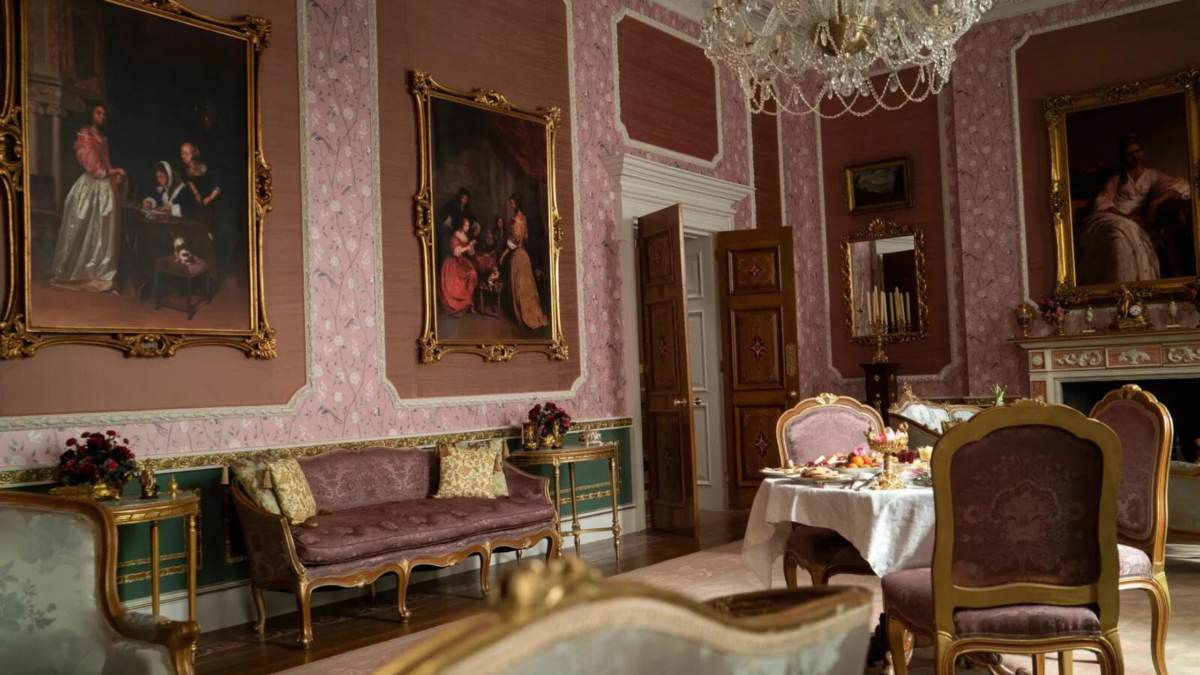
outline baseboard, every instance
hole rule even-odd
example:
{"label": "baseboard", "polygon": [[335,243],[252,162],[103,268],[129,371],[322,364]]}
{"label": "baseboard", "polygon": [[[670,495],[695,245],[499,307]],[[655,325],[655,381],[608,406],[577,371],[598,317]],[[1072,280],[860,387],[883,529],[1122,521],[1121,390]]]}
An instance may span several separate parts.
{"label": "baseboard", "polygon": [[[197,592],[196,617],[204,632],[251,623],[257,619],[248,579],[200,587]],[[411,584],[479,569],[480,563],[476,555],[453,567],[417,570],[413,575]],[[176,620],[186,620],[188,611],[186,591],[181,590],[163,594],[160,598],[160,615]],[[268,592],[264,594],[268,617],[297,612],[297,607],[294,594],[285,592]],[[368,594],[370,589],[351,588],[314,592],[312,604],[316,607],[350,599]],[[631,533],[645,528],[643,523],[638,525],[633,504],[621,507],[619,519],[622,533]],[[606,527],[612,524],[611,512],[607,510],[580,516],[581,528]],[[151,599],[147,597],[122,603],[126,611],[151,612]],[[581,535],[581,543],[587,543],[612,539],[610,532],[597,532]],[[396,588],[396,576],[388,575],[380,579],[376,587],[380,592]],[[502,563],[515,560],[515,552],[501,552],[493,555],[493,563]],[[530,557],[545,553],[547,543],[543,541],[525,553]],[[563,553],[574,551],[574,539],[564,535]],[[564,529],[570,531],[570,520],[564,522]]]}

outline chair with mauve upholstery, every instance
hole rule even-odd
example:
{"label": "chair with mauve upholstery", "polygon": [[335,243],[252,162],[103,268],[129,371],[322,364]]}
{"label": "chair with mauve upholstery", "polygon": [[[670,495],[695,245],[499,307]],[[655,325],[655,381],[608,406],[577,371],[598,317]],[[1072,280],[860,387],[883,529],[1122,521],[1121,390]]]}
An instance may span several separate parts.
{"label": "chair with mauve upholstery", "polygon": [[[876,410],[852,398],[825,393],[800,402],[780,417],[777,424],[777,439],[783,467],[790,462],[798,466],[838,453],[847,454],[865,442],[866,431],[878,432],[884,428],[882,418]],[[802,568],[809,572],[814,586],[825,586],[830,577],[840,573],[864,575],[875,573],[851,543],[833,530],[796,523],[785,549],[783,561],[785,578],[789,589],[797,586],[797,569]]]}
{"label": "chair with mauve upholstery", "polygon": [[1092,410],[1091,417],[1110,426],[1122,442],[1123,454],[1117,516],[1118,551],[1120,564],[1120,590],[1145,590],[1150,598],[1152,613],[1152,657],[1157,675],[1166,675],[1165,642],[1171,607],[1165,572],[1165,546],[1167,534],[1167,484],[1173,435],[1173,421],[1167,409],[1151,394],[1134,385],[1126,385],[1107,394]]}
{"label": "chair with mauve upholstery", "polygon": [[[1104,675],[1120,675],[1124,669],[1118,633],[1118,597],[1117,508],[1122,452],[1120,440],[1108,426],[1067,407],[1027,400],[987,410],[946,432],[932,457],[936,525],[933,566],[890,573],[881,582],[892,654],[902,653],[906,631],[933,642],[936,675],[952,675],[956,656],[972,652],[1033,654],[1035,675],[1045,672],[1045,654],[1079,649],[1096,652]],[[907,675],[905,658],[893,658],[896,675]]]}

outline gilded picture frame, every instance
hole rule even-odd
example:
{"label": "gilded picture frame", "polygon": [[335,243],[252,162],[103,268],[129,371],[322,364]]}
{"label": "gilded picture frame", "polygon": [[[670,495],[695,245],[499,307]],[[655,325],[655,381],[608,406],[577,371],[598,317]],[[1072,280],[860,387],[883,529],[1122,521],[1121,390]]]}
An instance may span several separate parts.
{"label": "gilded picture frame", "polygon": [[[488,89],[461,91],[442,86],[427,72],[411,71],[409,89],[415,100],[418,133],[419,188],[414,197],[414,234],[420,240],[423,275],[423,329],[417,345],[421,364],[438,363],[446,354],[463,353],[482,356],[485,362],[508,362],[519,352],[545,353],[551,360],[566,361],[570,355],[561,322],[559,266],[565,231],[556,198],[555,141],[562,114],[558,107],[523,108],[513,105],[499,92]],[[512,300],[522,280],[526,290],[534,285],[531,313],[538,315],[533,327],[523,323],[522,308]],[[508,195],[512,184],[534,185],[545,197],[514,202]],[[524,142],[502,143],[503,128],[524,129]],[[524,266],[534,261],[526,279],[513,278],[518,249]],[[466,184],[482,162],[491,172],[481,185]],[[481,226],[470,210],[482,201],[492,209]],[[525,170],[514,168],[504,148],[532,153],[521,156]],[[454,159],[446,158],[447,149],[435,147],[438,136],[456,142]],[[540,242],[538,251],[526,256],[522,242]],[[457,175],[459,183],[437,184],[438,175]],[[494,320],[498,335],[490,335],[483,314]],[[445,269],[448,262],[463,267],[460,277]],[[458,127],[440,126],[453,112]],[[447,284],[455,286],[457,305],[450,300]],[[475,271],[463,260],[451,260],[463,256],[479,266]],[[494,284],[486,298],[480,287],[485,283]],[[519,218],[524,236],[514,236]],[[495,251],[490,262],[484,261],[486,251]],[[494,242],[481,247],[483,235]],[[450,195],[445,208],[434,211]],[[477,320],[469,327],[464,319]],[[457,252],[440,250],[444,245]],[[525,172],[538,176],[533,181]]]}
{"label": "gilded picture frame", "polygon": [[[1195,193],[1200,186],[1200,70],[1190,69],[1164,77],[1118,84],[1087,92],[1049,98],[1043,102],[1043,115],[1049,139],[1049,201],[1056,246],[1056,289],[1071,304],[1082,304],[1090,298],[1111,296],[1122,286],[1141,288],[1154,300],[1182,291],[1184,284],[1196,278],[1200,255],[1200,201]],[[1122,115],[1121,106],[1127,106],[1128,118],[1110,125],[1113,139],[1122,134],[1118,144],[1138,149],[1137,167],[1150,171],[1141,165],[1142,145],[1150,146],[1152,141],[1178,155],[1168,159],[1179,167],[1173,180],[1190,188],[1191,196],[1177,201],[1191,201],[1175,210],[1183,231],[1177,236],[1190,246],[1164,245],[1192,259],[1175,264],[1177,274],[1171,274],[1166,262],[1161,263],[1156,278],[1123,278],[1118,264],[1098,262],[1116,258],[1116,252],[1106,255],[1099,245],[1088,251],[1087,241],[1101,241],[1098,233],[1089,239],[1092,229],[1089,218],[1097,215],[1095,181],[1080,170],[1081,157],[1090,147],[1069,148],[1069,136],[1081,137],[1081,115]],[[1141,118],[1135,112],[1144,108],[1131,106],[1166,105],[1174,100],[1170,119]],[[1140,209],[1125,218],[1135,223],[1153,217]],[[1163,127],[1171,127],[1180,138],[1165,143]],[[1165,159],[1160,154],[1146,159],[1152,170]],[[1114,180],[1125,174],[1119,168],[1108,170]],[[1147,244],[1152,252],[1164,244]],[[1155,139],[1143,139],[1137,134],[1155,135]],[[1148,230],[1156,227],[1154,223],[1140,225]]]}
{"label": "gilded picture frame", "polygon": [[[912,164],[910,156],[903,156],[884,160],[848,166],[844,170],[844,184],[847,213],[852,215],[912,207],[914,203],[912,184]],[[879,184],[882,178],[883,184]]]}
{"label": "gilded picture frame", "polygon": [[906,332],[886,332],[883,336],[884,344],[893,344],[917,341],[926,337],[929,324],[929,314],[925,246],[923,229],[915,225],[875,219],[864,228],[843,237],[841,244],[843,290],[843,299],[846,329],[851,343],[865,345],[876,344],[876,338],[868,331],[863,334],[856,334],[857,329],[856,310],[858,299],[855,291],[852,244],[856,243],[910,236],[913,240],[914,281],[915,324]]}
{"label": "gilded picture frame", "polygon": [[[37,32],[30,29],[34,0],[1,0],[6,68],[0,112],[0,208],[4,214],[5,268],[5,297],[0,323],[0,359],[32,357],[48,346],[81,344],[114,348],[128,357],[171,357],[184,348],[203,346],[232,347],[257,360],[277,357],[276,335],[268,320],[263,275],[263,231],[266,215],[272,208],[272,173],[263,151],[260,90],[262,58],[271,41],[272,23],[266,18],[247,16],[230,19],[215,18],[189,8],[175,0],[74,0],[69,9],[84,17],[120,14],[122,21],[162,26],[193,36],[195,42],[218,41],[246,70],[244,78],[226,80],[221,94],[229,96],[238,112],[245,103],[245,127],[240,113],[233,115],[229,138],[245,139],[244,152],[238,140],[227,154],[235,158],[223,184],[229,209],[231,228],[238,253],[219,259],[211,255],[206,263],[214,269],[221,260],[237,266],[237,281],[225,287],[237,300],[228,320],[190,322],[203,303],[194,306],[190,278],[184,308],[163,301],[161,307],[181,310],[187,317],[174,313],[150,314],[160,308],[158,302],[174,290],[160,296],[157,267],[150,268],[155,285],[149,310],[129,320],[93,321],[88,325],[70,325],[61,319],[42,325],[31,289],[36,280],[31,248],[38,244],[32,222],[31,157],[42,140],[34,126],[38,115],[63,117],[67,114],[31,97],[30,69]],[[105,61],[105,48],[116,50],[119,42],[106,34],[83,44],[96,50],[89,56],[101,82],[112,78],[111,61]],[[98,102],[95,88],[82,87],[69,94],[95,117],[97,109],[111,106],[101,85]],[[206,261],[180,246],[181,238],[175,238],[174,256],[179,263]],[[115,294],[74,292],[94,303],[122,296],[119,275]],[[115,196],[116,209],[124,214],[136,209],[137,194],[130,192],[128,201]],[[196,160],[200,158],[199,144],[188,137],[172,137],[173,147],[191,146]],[[144,304],[149,281],[143,279],[140,286],[125,287],[124,296],[139,296]],[[221,277],[217,275],[216,290],[206,289],[209,304],[223,290]],[[176,169],[176,184],[183,188],[191,175]],[[170,170],[151,172],[139,165],[129,172],[170,175]],[[191,113],[211,121],[214,113],[209,109]],[[154,210],[148,197],[140,206],[147,212]],[[204,208],[222,188],[218,182]],[[128,234],[118,228],[125,240],[115,246],[127,246]],[[63,124],[65,139],[75,129]],[[104,162],[108,162],[107,140],[104,136]],[[196,165],[198,171],[207,171],[208,162]],[[114,184],[126,179],[124,170]],[[80,42],[69,46],[78,52]],[[126,101],[126,110],[137,104]],[[184,169],[193,168],[184,159]],[[127,80],[134,76],[121,72]]]}

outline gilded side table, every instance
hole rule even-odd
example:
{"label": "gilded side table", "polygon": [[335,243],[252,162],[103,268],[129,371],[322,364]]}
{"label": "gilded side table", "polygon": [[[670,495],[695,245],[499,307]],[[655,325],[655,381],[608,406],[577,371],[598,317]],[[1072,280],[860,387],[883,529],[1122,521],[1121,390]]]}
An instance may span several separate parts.
{"label": "gilded side table", "polygon": [[144,523],[149,523],[151,528],[151,541],[150,572],[152,607],[153,614],[158,615],[160,607],[160,576],[159,525],[161,521],[174,518],[185,518],[185,561],[189,620],[195,621],[197,550],[197,518],[200,512],[200,492],[179,491],[174,498],[163,489],[156,497],[145,499],[132,498],[95,502],[109,509],[117,526]]}
{"label": "gilded side table", "polygon": [[561,486],[560,477],[560,467],[566,464],[570,477],[570,499],[572,515],[572,525],[570,533],[574,538],[575,552],[579,554],[581,535],[585,533],[609,531],[610,528],[581,528],[578,511],[575,472],[575,463],[605,459],[609,462],[612,498],[612,531],[616,561],[620,562],[619,485],[619,453],[620,447],[617,442],[588,446],[570,446],[558,449],[512,452],[506,460],[511,464],[518,467],[553,465],[553,478],[552,493],[555,509],[555,528],[560,539],[559,556],[562,552],[561,538],[568,533],[561,530],[560,497]]}

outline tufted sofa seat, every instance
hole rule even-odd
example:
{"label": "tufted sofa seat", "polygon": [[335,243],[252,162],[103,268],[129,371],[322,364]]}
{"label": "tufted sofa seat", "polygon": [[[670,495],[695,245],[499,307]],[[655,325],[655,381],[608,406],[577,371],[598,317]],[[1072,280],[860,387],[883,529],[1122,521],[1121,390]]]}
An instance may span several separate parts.
{"label": "tufted sofa seat", "polygon": [[553,508],[542,499],[487,499],[419,499],[364,506],[313,517],[303,526],[293,526],[292,530],[300,560],[309,564],[322,564],[366,558],[381,553],[446,543],[474,535],[490,535],[526,526],[544,524],[553,521]]}
{"label": "tufted sofa seat", "polygon": [[503,464],[509,496],[492,499],[434,499],[438,484],[438,456],[432,451],[378,447],[359,450],[337,450],[299,461],[319,512],[299,526],[258,507],[239,484],[232,485],[232,497],[241,523],[250,565],[252,589],[259,614],[258,632],[265,630],[265,609],[262,596],[264,590],[290,590],[296,594],[303,627],[300,643],[307,648],[312,643],[311,596],[314,589],[325,586],[362,587],[387,574],[398,575],[398,606],[403,621],[411,615],[404,602],[411,571],[418,566],[445,567],[459,563],[471,555],[481,556],[481,589],[487,594],[491,554],[502,549],[521,551],[549,539],[551,556],[560,546],[547,480]]}

